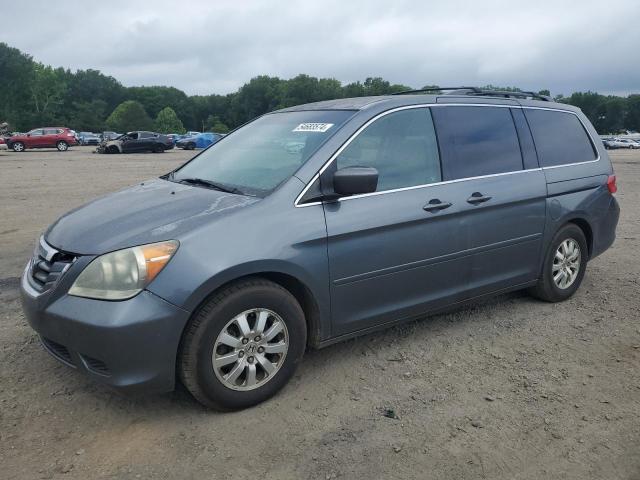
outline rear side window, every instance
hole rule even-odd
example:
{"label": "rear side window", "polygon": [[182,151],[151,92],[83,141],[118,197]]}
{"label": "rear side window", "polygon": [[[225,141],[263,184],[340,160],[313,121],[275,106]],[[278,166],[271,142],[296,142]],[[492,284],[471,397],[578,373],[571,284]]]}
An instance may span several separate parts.
{"label": "rear side window", "polygon": [[432,110],[441,150],[443,174],[444,180],[451,180],[523,170],[522,156],[514,122],[509,108],[470,106],[447,106],[434,108]]}
{"label": "rear side window", "polygon": [[589,161],[597,158],[596,152],[584,127],[576,115],[566,112],[532,109],[524,109],[534,140],[541,166],[546,167]]}
{"label": "rear side window", "polygon": [[336,166],[339,169],[352,166],[364,166],[377,168],[379,174],[377,191],[381,191],[428,184],[441,181],[441,175],[438,148],[432,118],[428,108],[414,108],[388,114],[375,121],[359,134],[337,157]]}

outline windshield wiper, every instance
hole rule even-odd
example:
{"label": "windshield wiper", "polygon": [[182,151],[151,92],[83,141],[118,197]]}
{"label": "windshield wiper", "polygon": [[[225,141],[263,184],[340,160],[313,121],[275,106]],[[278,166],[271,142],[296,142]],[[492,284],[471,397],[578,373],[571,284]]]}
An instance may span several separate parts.
{"label": "windshield wiper", "polygon": [[213,181],[200,178],[182,178],[176,181],[179,183],[194,185],[198,185],[213,189],[227,193],[238,194],[243,194],[239,189],[232,187],[228,187],[221,184]]}

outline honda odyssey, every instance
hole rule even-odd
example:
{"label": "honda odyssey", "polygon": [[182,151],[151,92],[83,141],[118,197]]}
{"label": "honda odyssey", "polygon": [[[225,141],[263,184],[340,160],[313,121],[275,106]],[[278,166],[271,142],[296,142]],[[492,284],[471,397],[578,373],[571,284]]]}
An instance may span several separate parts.
{"label": "honda odyssey", "polygon": [[526,288],[542,301],[557,302],[569,298],[580,286],[589,262],[613,244],[619,214],[614,173],[606,151],[591,124],[579,109],[532,94],[462,88],[448,92],[415,91],[400,95],[333,100],[287,108],[260,117],[231,133],[174,171],[96,200],[61,217],[42,234],[21,278],[23,310],[47,351],[63,363],[111,386],[148,391],[170,391],[178,378],[203,405],[223,410],[246,408],[270,397],[288,382],[307,347],[319,347],[502,292]]}

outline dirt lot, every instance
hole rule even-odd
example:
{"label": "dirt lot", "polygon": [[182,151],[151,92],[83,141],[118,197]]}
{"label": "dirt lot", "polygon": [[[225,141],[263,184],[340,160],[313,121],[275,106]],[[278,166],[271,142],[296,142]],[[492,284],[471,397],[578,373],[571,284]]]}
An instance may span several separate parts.
{"label": "dirt lot", "polygon": [[[97,478],[322,479],[339,478],[640,479],[640,152],[612,152],[618,180],[622,214],[614,247],[590,264],[582,287],[572,299],[562,304],[545,304],[518,292],[476,306],[308,353],[293,381],[270,402],[242,413],[220,414],[203,410],[183,391],[160,396],[130,397],[93,383],[47,356],[20,311],[17,280],[40,232],[60,214],[96,196],[164,172],[189,157],[188,151],[122,156],[92,155],[89,148],[76,148],[68,152],[42,151],[20,153],[0,152],[0,381],[0,477],[7,479],[56,478]],[[391,408],[398,418],[386,418],[382,412]]]}

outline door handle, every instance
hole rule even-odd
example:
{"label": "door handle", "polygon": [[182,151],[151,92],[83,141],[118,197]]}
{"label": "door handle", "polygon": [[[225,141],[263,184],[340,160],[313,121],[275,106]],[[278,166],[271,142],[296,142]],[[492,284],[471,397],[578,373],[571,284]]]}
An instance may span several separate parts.
{"label": "door handle", "polygon": [[468,203],[476,205],[491,200],[492,196],[485,196],[481,193],[479,192],[474,192],[467,200]]}
{"label": "door handle", "polygon": [[426,211],[433,213],[437,211],[442,210],[448,208],[453,204],[449,202],[442,202],[438,199],[431,199],[427,204],[422,207]]}

